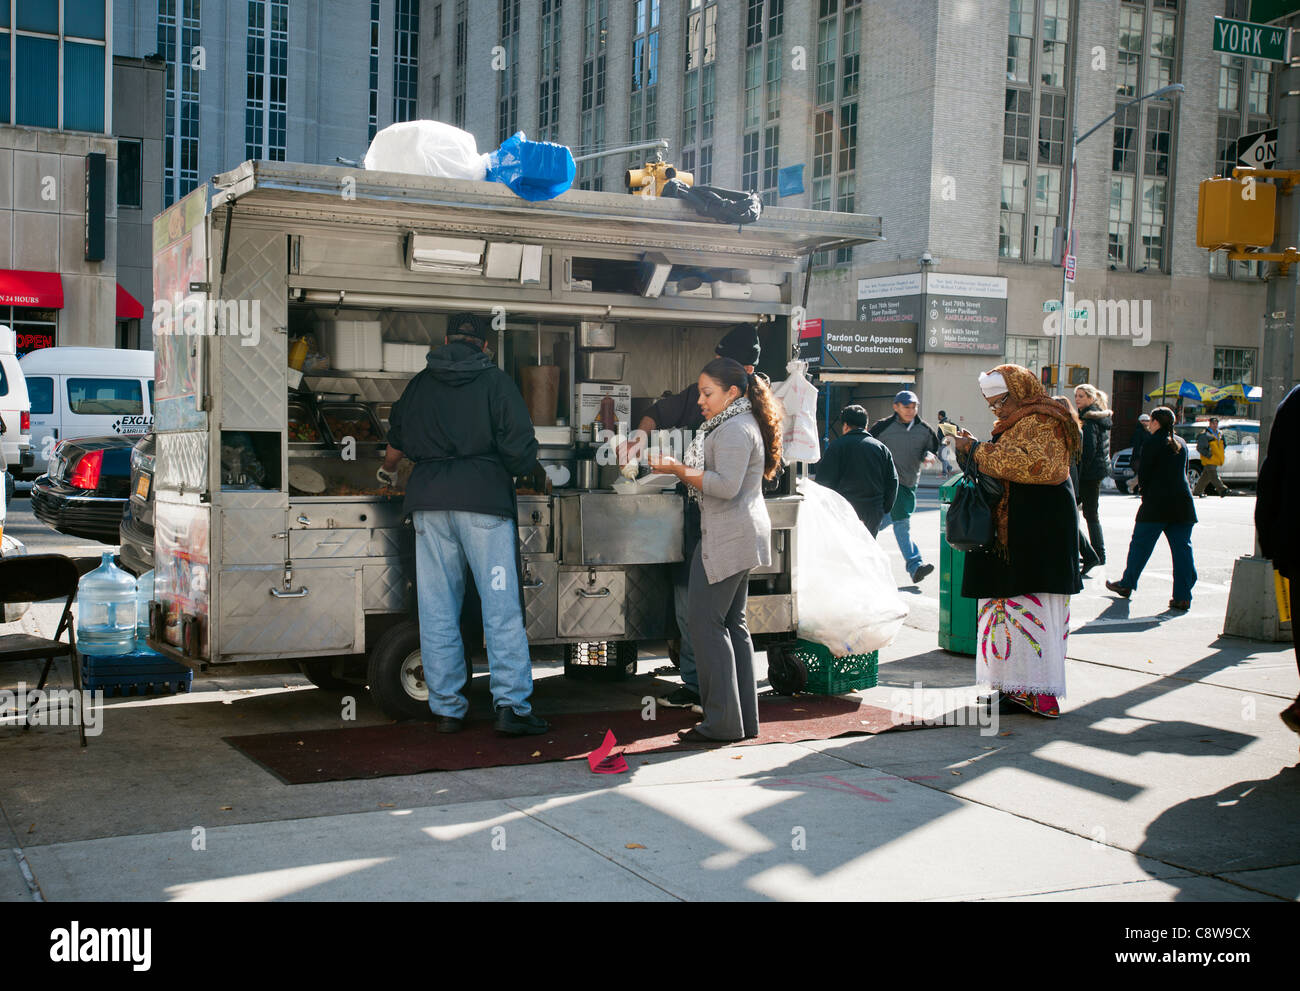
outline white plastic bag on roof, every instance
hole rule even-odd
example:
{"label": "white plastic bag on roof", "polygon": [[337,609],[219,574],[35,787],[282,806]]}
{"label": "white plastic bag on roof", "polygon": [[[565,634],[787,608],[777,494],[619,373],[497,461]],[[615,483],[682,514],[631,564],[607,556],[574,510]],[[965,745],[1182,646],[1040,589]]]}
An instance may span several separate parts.
{"label": "white plastic bag on roof", "polygon": [[796,580],[799,637],[827,646],[834,656],[868,653],[892,643],[908,613],[908,607],[897,591],[889,560],[844,496],[805,477],[798,480],[798,492],[803,498],[797,521]]}
{"label": "white plastic bag on roof", "polygon": [[418,120],[395,123],[377,132],[362,162],[367,170],[402,172],[428,176],[483,181],[488,167],[488,156],[479,154],[472,134],[441,121]]}
{"label": "white plastic bag on roof", "polygon": [[787,364],[788,378],[773,385],[772,392],[782,403],[784,410],[782,440],[783,460],[787,463],[798,461],[814,463],[820,460],[821,452],[817,429],[816,416],[818,391],[806,377],[807,363],[800,360],[794,360]]}

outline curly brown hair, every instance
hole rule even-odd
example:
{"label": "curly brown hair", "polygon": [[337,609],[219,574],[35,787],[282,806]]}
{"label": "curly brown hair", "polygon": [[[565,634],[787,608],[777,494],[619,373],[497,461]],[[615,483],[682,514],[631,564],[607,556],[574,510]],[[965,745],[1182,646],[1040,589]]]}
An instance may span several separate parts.
{"label": "curly brown hair", "polygon": [[782,427],[783,411],[779,401],[772,393],[765,377],[755,374],[751,375],[734,359],[719,357],[708,363],[702,371],[717,383],[724,391],[735,387],[750,400],[753,415],[758,425],[763,439],[765,459],[764,478],[770,480],[775,477],[782,460]]}

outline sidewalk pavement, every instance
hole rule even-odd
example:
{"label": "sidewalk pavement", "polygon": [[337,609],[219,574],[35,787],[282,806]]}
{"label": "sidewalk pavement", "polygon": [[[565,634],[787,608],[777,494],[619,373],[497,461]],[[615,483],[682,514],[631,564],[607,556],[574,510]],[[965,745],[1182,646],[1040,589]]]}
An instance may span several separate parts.
{"label": "sidewalk pavement", "polygon": [[[1300,740],[1276,718],[1299,687],[1292,646],[1221,638],[1226,568],[1244,537],[1249,507],[1228,500],[1205,537],[1222,545],[1219,559],[1207,551],[1192,613],[1165,611],[1169,583],[1158,553],[1133,600],[1113,600],[1094,578],[1074,600],[1063,716],[1055,722],[1025,714],[1002,717],[990,736],[968,724],[814,742],[633,757],[625,776],[593,776],[583,760],[288,787],[221,741],[226,734],[338,726],[341,700],[298,677],[253,669],[198,677],[191,696],[110,700],[104,733],[81,752],[71,728],[0,729],[0,900],[399,899],[680,900],[844,899],[1295,900],[1300,894]],[[879,687],[859,693],[870,703],[973,721],[975,661],[936,648],[937,579],[914,593],[914,616],[882,658]],[[649,676],[663,659],[642,658],[642,676],[614,687],[558,682],[559,691],[541,690],[553,712],[572,699],[630,708],[668,685]],[[1107,520],[1131,519],[1135,502],[1103,499]],[[357,700],[358,724],[383,721],[363,696]],[[21,849],[35,881],[29,886],[12,852]],[[539,664],[538,678],[560,678],[560,664]],[[473,699],[484,705],[486,672],[479,672]],[[925,526],[926,553],[937,545],[937,527]],[[916,681],[931,694],[913,699]]]}

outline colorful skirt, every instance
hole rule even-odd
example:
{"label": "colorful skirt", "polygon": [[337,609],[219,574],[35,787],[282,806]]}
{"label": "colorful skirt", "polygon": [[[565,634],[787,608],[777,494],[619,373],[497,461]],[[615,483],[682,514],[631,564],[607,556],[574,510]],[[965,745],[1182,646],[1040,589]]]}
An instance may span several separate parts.
{"label": "colorful skirt", "polygon": [[1001,598],[980,598],[977,623],[978,639],[976,659],[977,683],[1003,692],[1065,697],[1065,658],[1069,627],[1069,595],[1054,593],[1034,593]]}

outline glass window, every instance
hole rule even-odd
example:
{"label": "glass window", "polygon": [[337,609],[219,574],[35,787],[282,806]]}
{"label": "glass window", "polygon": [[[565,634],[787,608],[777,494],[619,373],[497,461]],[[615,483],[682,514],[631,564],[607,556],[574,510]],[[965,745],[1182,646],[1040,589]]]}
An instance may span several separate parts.
{"label": "glass window", "polygon": [[1029,160],[1030,126],[1032,95],[1028,90],[1008,89],[1006,93],[1004,124],[1004,149],[1003,156],[1005,160],[1025,162]]}
{"label": "glass window", "polygon": [[68,403],[71,412],[84,415],[105,414],[143,414],[143,395],[140,381],[131,379],[93,378],[69,378],[67,382]]}
{"label": "glass window", "polygon": [[135,208],[140,208],[142,204],[142,181],[141,166],[142,142],[135,140],[119,139],[118,143],[117,200],[119,206]]}
{"label": "glass window", "polygon": [[21,30],[58,34],[58,4],[49,0],[17,0],[16,27]]}
{"label": "glass window", "polygon": [[101,132],[104,128],[104,46],[64,42],[64,129]]}
{"label": "glass window", "polygon": [[105,0],[64,0],[64,32],[66,36],[105,40]]}
{"label": "glass window", "polygon": [[10,37],[8,33],[0,32],[0,123],[9,123],[10,92],[9,82],[10,76]]}
{"label": "glass window", "polygon": [[17,95],[15,119],[16,124],[50,128],[57,128],[58,72],[58,41],[51,39],[20,36],[16,39],[16,71]]}
{"label": "glass window", "polygon": [[[53,379],[48,377],[28,377],[26,381],[31,405],[31,414],[53,414]],[[3,367],[0,365],[0,376],[3,376]]]}

